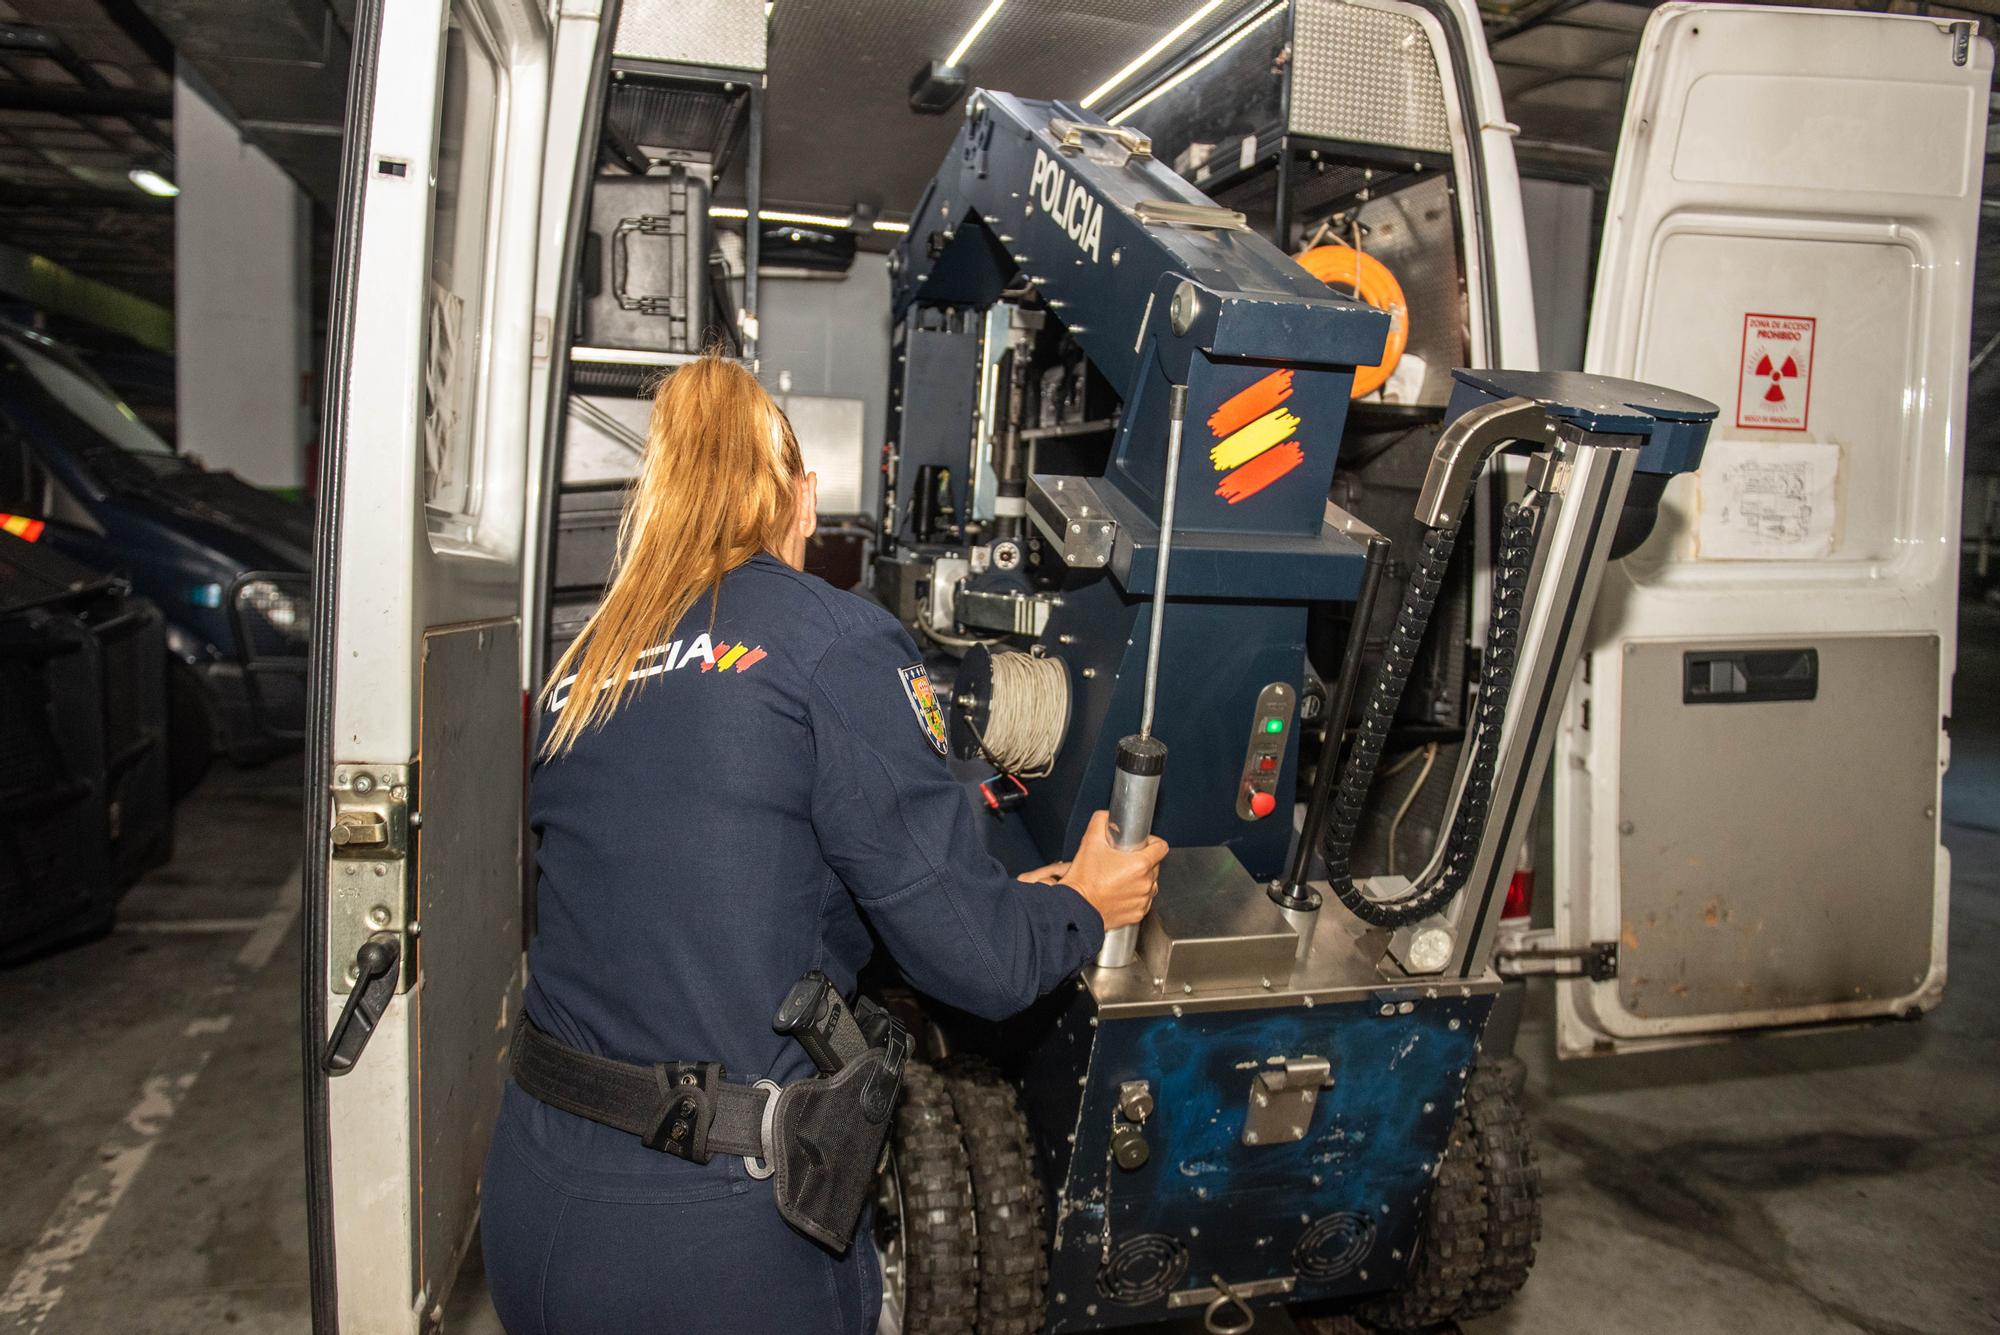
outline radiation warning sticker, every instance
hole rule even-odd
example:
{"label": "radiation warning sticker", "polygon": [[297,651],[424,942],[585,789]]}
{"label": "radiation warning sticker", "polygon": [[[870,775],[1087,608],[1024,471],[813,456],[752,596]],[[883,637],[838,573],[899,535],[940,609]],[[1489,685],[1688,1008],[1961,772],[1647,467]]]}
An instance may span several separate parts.
{"label": "radiation warning sticker", "polygon": [[899,670],[899,678],[908,699],[932,747],[942,756],[947,754],[947,735],[945,722],[925,667],[920,663],[910,665]]}
{"label": "radiation warning sticker", "polygon": [[1744,319],[1736,426],[1742,428],[1803,431],[1807,429],[1813,367],[1816,319],[1808,317],[1750,313]]}

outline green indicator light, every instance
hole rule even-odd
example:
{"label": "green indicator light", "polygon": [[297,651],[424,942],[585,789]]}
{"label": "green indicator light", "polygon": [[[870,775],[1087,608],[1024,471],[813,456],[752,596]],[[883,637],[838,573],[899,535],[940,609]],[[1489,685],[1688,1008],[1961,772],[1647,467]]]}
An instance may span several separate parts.
{"label": "green indicator light", "polygon": [[1272,718],[1265,723],[1265,732],[1268,734],[1278,734],[1283,732],[1285,725],[1282,719]]}

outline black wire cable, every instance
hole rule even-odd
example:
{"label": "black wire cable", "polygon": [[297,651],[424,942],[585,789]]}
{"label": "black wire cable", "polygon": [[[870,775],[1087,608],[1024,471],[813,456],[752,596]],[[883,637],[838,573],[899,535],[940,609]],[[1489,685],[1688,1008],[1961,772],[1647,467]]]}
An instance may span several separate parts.
{"label": "black wire cable", "polygon": [[1375,927],[1398,928],[1436,913],[1462,889],[1471,872],[1488,816],[1501,728],[1517,665],[1522,607],[1535,540],[1536,511],[1511,503],[1503,513],[1469,772],[1436,871],[1419,878],[1410,891],[1392,901],[1371,898],[1352,877],[1353,846],[1387,738],[1412,671],[1457,538],[1458,523],[1426,534],[1377,677],[1373,684],[1341,776],[1322,851],[1333,893],[1350,912]]}

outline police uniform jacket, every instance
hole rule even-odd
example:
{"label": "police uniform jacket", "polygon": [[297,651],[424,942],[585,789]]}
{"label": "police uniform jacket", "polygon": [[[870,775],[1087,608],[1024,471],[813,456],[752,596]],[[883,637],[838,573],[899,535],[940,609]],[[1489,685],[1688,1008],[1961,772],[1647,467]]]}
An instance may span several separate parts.
{"label": "police uniform jacket", "polygon": [[[803,1079],[813,1068],[796,1041],[771,1031],[773,1012],[805,970],[820,968],[846,994],[878,943],[915,987],[946,1004],[992,1019],[1018,1012],[1096,955],[1104,933],[1098,913],[1070,887],[1016,882],[984,848],[972,804],[945,764],[944,724],[914,643],[886,610],[762,554],[726,575],[714,604],[701,598],[668,641],[646,653],[617,712],[559,756],[537,760],[531,777],[531,826],[539,842],[537,920],[525,1005],[531,1019],[553,1037],[584,1050],[630,1061],[721,1061],[734,1081]],[[512,1087],[504,1123],[566,1187],[609,1199],[693,1199],[710,1190],[747,1190],[738,1161],[719,1159],[704,1168],[645,1148],[635,1138],[539,1104]],[[560,685],[542,715],[543,736],[572,684]]]}

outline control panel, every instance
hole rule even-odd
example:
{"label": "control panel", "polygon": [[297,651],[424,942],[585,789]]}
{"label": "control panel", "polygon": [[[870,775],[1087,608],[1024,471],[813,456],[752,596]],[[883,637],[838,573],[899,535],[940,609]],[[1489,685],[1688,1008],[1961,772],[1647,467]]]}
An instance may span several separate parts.
{"label": "control panel", "polygon": [[1274,682],[1263,687],[1258,696],[1251,724],[1236,805],[1237,816],[1245,820],[1259,820],[1273,813],[1279,806],[1277,791],[1297,702],[1297,692],[1290,684]]}

